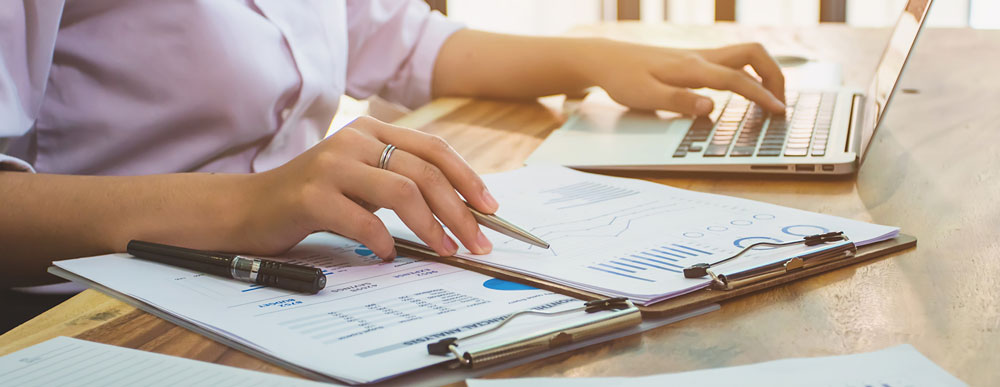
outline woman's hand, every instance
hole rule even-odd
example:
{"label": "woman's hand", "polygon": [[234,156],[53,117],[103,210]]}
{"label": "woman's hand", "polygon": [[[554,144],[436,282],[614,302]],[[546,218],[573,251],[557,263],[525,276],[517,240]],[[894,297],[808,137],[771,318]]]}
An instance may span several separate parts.
{"label": "woman's hand", "polygon": [[[478,176],[456,151],[439,137],[383,123],[363,116],[278,169],[256,175],[252,187],[258,194],[246,226],[262,238],[248,239],[254,250],[266,253],[279,253],[289,248],[307,234],[316,231],[330,231],[353,239],[365,245],[381,258],[389,259],[395,256],[394,243],[384,224],[372,212],[378,208],[391,208],[415,234],[438,254],[448,256],[456,254],[458,246],[445,232],[438,220],[445,224],[471,252],[478,254],[488,253],[492,248],[462,198],[484,213],[494,213],[499,206]],[[377,168],[381,154],[388,143],[396,146],[386,170]]]}
{"label": "woman's hand", "polygon": [[[760,44],[751,43],[704,50],[681,50],[599,39],[514,36],[471,30],[461,30],[452,35],[441,48],[435,65],[432,90],[435,96],[458,96],[508,98],[530,98],[558,94],[580,95],[587,87],[599,86],[608,91],[609,95],[620,103],[633,108],[669,110],[691,115],[706,115],[714,108],[710,99],[693,93],[688,89],[705,87],[736,92],[755,102],[768,111],[779,113],[784,111],[784,79],[779,67]],[[749,64],[761,80],[743,70]]]}
{"label": "woman's hand", "polygon": [[[458,248],[443,230],[438,218],[474,253],[488,253],[492,248],[458,194],[483,213],[494,213],[498,206],[476,174],[453,149],[440,138],[363,117],[279,168],[258,174],[192,173],[134,176],[78,176],[0,171],[0,222],[0,256],[12,257],[5,262],[7,270],[0,271],[0,284],[7,286],[29,286],[53,281],[44,271],[53,259],[124,252],[129,241],[135,239],[199,249],[274,256],[288,250],[312,232],[327,230],[355,239],[386,260],[395,255],[393,240],[380,220],[370,212],[377,207],[391,208],[433,251],[445,256],[454,254]],[[397,146],[386,171],[376,167],[386,143]]]}
{"label": "woman's hand", "polygon": [[[590,40],[592,46],[582,52],[581,59],[582,72],[592,83],[605,89],[614,100],[630,107],[644,109],[663,109],[691,115],[706,115],[713,110],[712,100],[688,90],[705,87],[722,90],[730,90],[746,97],[768,111],[776,113],[784,112],[784,78],[778,65],[760,44],[749,43],[704,50],[687,50],[655,47],[605,40]],[[755,77],[744,70],[747,65],[751,66],[761,79]]]}

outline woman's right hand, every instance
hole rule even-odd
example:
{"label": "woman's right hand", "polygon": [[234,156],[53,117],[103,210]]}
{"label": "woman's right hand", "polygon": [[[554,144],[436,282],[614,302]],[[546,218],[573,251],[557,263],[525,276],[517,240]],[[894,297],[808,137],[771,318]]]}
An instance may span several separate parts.
{"label": "woman's right hand", "polygon": [[[362,243],[384,260],[395,256],[394,243],[384,224],[372,212],[379,208],[391,208],[419,238],[439,255],[448,256],[455,254],[459,248],[443,229],[441,223],[448,227],[466,248],[476,254],[489,253],[492,247],[463,201],[462,197],[481,212],[493,214],[499,206],[480,178],[456,151],[439,137],[384,123],[369,117],[361,117],[281,167],[251,176],[249,212],[241,228],[245,233],[242,237],[246,252],[267,255],[283,253],[311,232],[328,231],[348,237]],[[387,143],[396,146],[386,170],[377,168],[379,160]]]}

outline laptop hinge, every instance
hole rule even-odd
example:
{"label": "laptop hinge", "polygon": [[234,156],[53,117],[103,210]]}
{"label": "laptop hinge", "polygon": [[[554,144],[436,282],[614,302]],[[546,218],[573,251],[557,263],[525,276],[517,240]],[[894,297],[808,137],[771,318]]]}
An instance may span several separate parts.
{"label": "laptop hinge", "polygon": [[852,97],[852,104],[850,118],[848,125],[848,131],[847,140],[844,148],[845,152],[854,152],[860,157],[858,146],[859,140],[858,136],[859,134],[858,125],[860,125],[861,116],[861,112],[864,106],[863,101],[864,96],[861,94],[854,94]]}

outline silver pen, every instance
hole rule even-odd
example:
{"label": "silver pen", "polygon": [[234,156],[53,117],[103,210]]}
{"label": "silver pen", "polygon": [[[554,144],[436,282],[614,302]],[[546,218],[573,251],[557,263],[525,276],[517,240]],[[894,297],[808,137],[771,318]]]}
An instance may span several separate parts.
{"label": "silver pen", "polygon": [[510,237],[542,248],[548,249],[550,244],[527,231],[509,222],[498,216],[491,214],[485,214],[473,208],[470,204],[466,202],[467,206],[474,216],[478,223],[488,228]]}

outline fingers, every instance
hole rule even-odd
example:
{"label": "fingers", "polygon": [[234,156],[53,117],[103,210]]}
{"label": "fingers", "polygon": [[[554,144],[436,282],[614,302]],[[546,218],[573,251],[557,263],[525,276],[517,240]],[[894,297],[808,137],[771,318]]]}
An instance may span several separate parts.
{"label": "fingers", "polygon": [[755,102],[763,108],[773,113],[782,113],[786,110],[784,103],[778,99],[758,81],[744,71],[730,68],[706,61],[696,76],[701,79],[699,83],[710,88],[733,91]]}
{"label": "fingers", "polygon": [[700,51],[703,57],[712,62],[737,70],[743,69],[746,65],[750,65],[761,78],[765,88],[781,101],[785,101],[785,80],[780,67],[760,43],[748,43],[707,50]]}
{"label": "fingers", "polygon": [[766,51],[761,45],[755,44],[748,48],[748,63],[761,78],[765,87],[778,99],[783,102],[785,101],[785,82],[784,77],[779,65]]}
{"label": "fingers", "polygon": [[700,116],[708,115],[713,110],[714,104],[710,98],[692,92],[685,88],[670,86],[654,79],[650,81],[655,94],[652,98],[644,98],[651,105],[647,106],[634,106],[634,107],[651,110],[656,109],[662,109],[676,112],[687,115]]}
{"label": "fingers", "polygon": [[320,212],[320,223],[329,230],[363,244],[374,253],[384,260],[390,260],[396,256],[396,252],[393,239],[384,225],[379,218],[346,197],[330,195],[319,200],[325,205],[314,206],[316,210]]}
{"label": "fingers", "polygon": [[[417,184],[408,178],[399,174],[367,165],[359,161],[337,173],[341,179],[353,183],[343,188],[343,193],[352,198],[380,207],[392,209],[409,229],[413,231],[423,242],[441,256],[451,256],[457,252],[458,247],[444,231],[429,208]],[[398,155],[393,154],[393,160]]]}
{"label": "fingers", "polygon": [[388,124],[369,118],[357,120],[354,125],[370,132],[379,140],[385,143],[390,143],[432,164],[443,172],[447,179],[470,204],[483,213],[492,214],[498,210],[498,203],[489,192],[482,180],[458,153],[445,141],[439,137],[417,131]]}
{"label": "fingers", "polygon": [[450,229],[469,250],[476,254],[485,254],[491,251],[492,245],[481,231],[478,224],[445,175],[439,168],[410,153],[400,149],[394,152],[389,166],[389,170],[404,176],[416,183],[430,208],[440,221]]}
{"label": "fingers", "polygon": [[[492,245],[481,231],[477,222],[459,195],[459,192],[473,205],[488,213],[495,212],[497,205],[478,176],[453,149],[437,137],[386,124],[365,117],[356,121],[330,138],[355,160],[366,167],[357,173],[353,167],[347,172],[338,171],[338,178],[353,183],[343,191],[357,202],[393,209],[414,233],[438,254],[448,256],[457,252],[458,247],[442,228],[439,219],[474,254],[486,254],[492,250]],[[391,155],[386,170],[376,168],[388,142],[398,147]]]}

